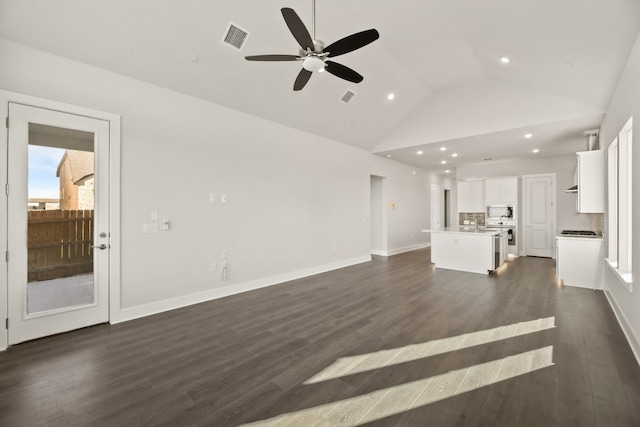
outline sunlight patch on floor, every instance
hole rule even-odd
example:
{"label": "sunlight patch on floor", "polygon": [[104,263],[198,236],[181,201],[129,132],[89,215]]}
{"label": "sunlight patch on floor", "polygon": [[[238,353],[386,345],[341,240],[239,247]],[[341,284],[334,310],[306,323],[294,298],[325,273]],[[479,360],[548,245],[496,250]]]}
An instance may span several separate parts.
{"label": "sunlight patch on floor", "polygon": [[545,368],[553,365],[553,345],[476,365],[469,367],[422,379],[401,384],[362,395],[281,415],[271,419],[259,421],[244,425],[251,426],[356,426],[398,414],[470,391]]}
{"label": "sunlight patch on floor", "polygon": [[364,372],[412,361],[452,351],[459,350],[537,332],[555,327],[555,317],[548,317],[465,334],[418,344],[414,344],[398,348],[382,350],[372,353],[346,357],[341,358],[306,381],[304,384],[312,384]]}

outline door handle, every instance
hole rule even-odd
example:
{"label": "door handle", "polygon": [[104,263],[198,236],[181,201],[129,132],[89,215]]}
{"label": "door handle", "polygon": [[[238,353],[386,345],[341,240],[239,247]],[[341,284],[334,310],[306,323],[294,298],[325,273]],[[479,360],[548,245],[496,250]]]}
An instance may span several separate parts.
{"label": "door handle", "polygon": [[102,250],[106,249],[107,247],[107,245],[105,244],[101,244],[99,245],[93,245],[92,248],[96,248]]}

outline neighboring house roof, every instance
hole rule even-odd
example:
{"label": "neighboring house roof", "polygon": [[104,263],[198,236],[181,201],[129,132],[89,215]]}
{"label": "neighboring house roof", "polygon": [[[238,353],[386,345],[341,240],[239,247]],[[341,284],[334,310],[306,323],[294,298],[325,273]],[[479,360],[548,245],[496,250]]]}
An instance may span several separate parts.
{"label": "neighboring house roof", "polygon": [[60,175],[60,169],[65,162],[65,161],[69,163],[73,184],[78,184],[94,175],[94,153],[86,151],[67,150],[59,163],[56,175],[58,178]]}

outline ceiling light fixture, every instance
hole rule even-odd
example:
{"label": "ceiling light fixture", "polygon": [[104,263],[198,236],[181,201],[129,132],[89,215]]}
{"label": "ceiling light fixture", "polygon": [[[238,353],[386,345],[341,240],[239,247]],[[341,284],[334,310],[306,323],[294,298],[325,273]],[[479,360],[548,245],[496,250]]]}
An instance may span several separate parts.
{"label": "ceiling light fixture", "polygon": [[446,174],[450,173],[450,171],[448,168],[446,171],[445,169],[445,173],[448,173]]}
{"label": "ceiling light fixture", "polygon": [[391,101],[392,100],[395,98],[395,94],[393,93],[389,93],[387,96],[387,100]]}
{"label": "ceiling light fixture", "polygon": [[393,157],[389,154],[385,157],[389,158]]}
{"label": "ceiling light fixture", "polygon": [[507,64],[511,61],[510,60],[508,57],[504,56],[500,57],[500,59],[501,63],[506,64]]}
{"label": "ceiling light fixture", "polygon": [[532,138],[533,135],[530,133],[528,133],[524,135],[524,138],[528,139]]}
{"label": "ceiling light fixture", "polygon": [[417,151],[418,156],[419,155],[422,155],[423,153],[423,151],[419,150],[421,151]]}
{"label": "ceiling light fixture", "polygon": [[540,150],[536,148],[537,149],[533,149],[532,152],[535,153],[539,153]]}
{"label": "ceiling light fixture", "polygon": [[448,162],[446,160],[442,160],[441,163],[441,164],[445,164]]}
{"label": "ceiling light fixture", "polygon": [[442,147],[441,146],[440,151],[445,151],[448,149],[446,147]]}
{"label": "ceiling light fixture", "polygon": [[455,158],[456,157],[458,157],[458,153],[452,153],[452,155],[451,156]]}

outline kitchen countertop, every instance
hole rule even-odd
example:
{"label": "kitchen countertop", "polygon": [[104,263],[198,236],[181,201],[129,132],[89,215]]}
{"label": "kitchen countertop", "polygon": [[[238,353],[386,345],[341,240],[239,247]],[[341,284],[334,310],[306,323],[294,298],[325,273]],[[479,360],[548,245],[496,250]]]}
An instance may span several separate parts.
{"label": "kitchen countertop", "polygon": [[446,227],[442,229],[438,230],[433,230],[429,229],[421,230],[422,232],[441,233],[457,233],[468,234],[491,235],[495,235],[499,234],[508,230],[507,228],[488,228],[480,227],[477,229],[472,226],[455,226],[451,227]]}

